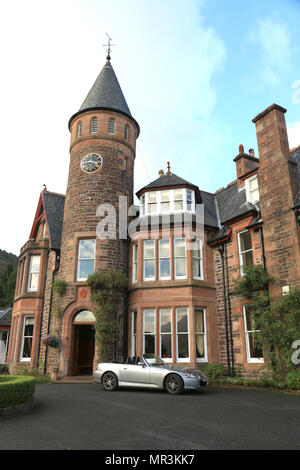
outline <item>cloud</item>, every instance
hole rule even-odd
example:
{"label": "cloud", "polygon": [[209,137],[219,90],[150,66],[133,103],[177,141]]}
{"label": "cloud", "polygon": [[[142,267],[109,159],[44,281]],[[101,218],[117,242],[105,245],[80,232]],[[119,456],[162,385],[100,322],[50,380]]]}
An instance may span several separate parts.
{"label": "cloud", "polygon": [[263,80],[270,85],[279,83],[281,73],[289,68],[291,63],[291,45],[290,34],[287,25],[279,19],[275,19],[270,16],[264,19],[258,19],[254,28],[249,34],[247,38],[249,42],[255,45],[258,45],[261,51],[261,66],[260,68]]}
{"label": "cloud", "polygon": [[294,148],[300,145],[300,121],[296,121],[287,128],[290,149]]}

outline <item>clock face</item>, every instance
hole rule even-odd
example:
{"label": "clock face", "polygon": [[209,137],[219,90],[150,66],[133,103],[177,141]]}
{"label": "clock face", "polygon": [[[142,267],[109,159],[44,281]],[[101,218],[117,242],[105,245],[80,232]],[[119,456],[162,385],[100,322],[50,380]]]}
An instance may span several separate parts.
{"label": "clock face", "polygon": [[102,164],[102,158],[99,154],[91,153],[86,155],[82,158],[80,165],[82,170],[87,173],[93,173],[97,171],[101,168]]}

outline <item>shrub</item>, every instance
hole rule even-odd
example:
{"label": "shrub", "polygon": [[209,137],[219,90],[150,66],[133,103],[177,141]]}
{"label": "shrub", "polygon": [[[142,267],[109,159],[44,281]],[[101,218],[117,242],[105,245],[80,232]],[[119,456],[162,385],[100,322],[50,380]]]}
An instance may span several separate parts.
{"label": "shrub", "polygon": [[0,374],[7,374],[9,373],[9,369],[7,365],[5,364],[0,364]]}
{"label": "shrub", "polygon": [[35,380],[33,377],[25,376],[0,376],[0,407],[11,406],[25,402],[29,400],[33,396],[35,388]]}
{"label": "shrub", "polygon": [[53,286],[53,291],[61,296],[65,294],[67,286],[67,282],[64,280],[60,280],[58,279],[54,281]]}
{"label": "shrub", "polygon": [[207,364],[205,368],[205,372],[212,381],[225,375],[226,372],[223,364]]}
{"label": "shrub", "polygon": [[289,388],[296,389],[300,389],[300,369],[287,373],[287,384]]}

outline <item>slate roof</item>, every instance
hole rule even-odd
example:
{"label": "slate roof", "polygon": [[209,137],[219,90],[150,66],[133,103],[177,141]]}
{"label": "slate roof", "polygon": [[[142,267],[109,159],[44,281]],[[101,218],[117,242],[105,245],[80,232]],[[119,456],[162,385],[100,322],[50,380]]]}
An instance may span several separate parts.
{"label": "slate roof", "polygon": [[195,185],[187,181],[173,173],[169,172],[171,173],[166,173],[146,186],[140,189],[136,194],[139,198],[139,195],[143,192],[151,189],[164,188],[178,186],[178,187],[183,186],[190,186],[198,189],[199,188]]}
{"label": "slate roof", "polygon": [[256,206],[246,200],[246,189],[244,188],[239,191],[237,183],[234,183],[229,186],[216,194],[216,200],[217,208],[219,213],[220,221],[222,225],[231,220],[235,218],[245,214],[251,210],[257,212]]}
{"label": "slate roof", "polygon": [[298,170],[299,180],[300,178],[300,146],[292,150],[290,154],[297,163],[298,165]]}
{"label": "slate roof", "polygon": [[1,310],[0,311],[0,326],[10,326],[11,322],[12,312],[12,308],[8,307],[8,308]]}
{"label": "slate roof", "polygon": [[50,249],[58,249],[60,248],[63,223],[65,196],[55,193],[51,193],[47,191],[43,191],[42,194],[45,212],[49,231],[50,243]]}
{"label": "slate roof", "polygon": [[132,116],[123,93],[116,75],[109,59],[105,64],[77,113],[72,116],[69,122],[69,126],[72,119],[79,114],[89,110],[102,109],[106,109],[116,111],[125,114],[133,120],[137,126],[139,131],[139,125]]}
{"label": "slate roof", "polygon": [[217,210],[215,202],[215,195],[204,191],[200,191],[201,200],[204,205],[204,224],[211,227],[215,227],[217,228],[219,227]]}

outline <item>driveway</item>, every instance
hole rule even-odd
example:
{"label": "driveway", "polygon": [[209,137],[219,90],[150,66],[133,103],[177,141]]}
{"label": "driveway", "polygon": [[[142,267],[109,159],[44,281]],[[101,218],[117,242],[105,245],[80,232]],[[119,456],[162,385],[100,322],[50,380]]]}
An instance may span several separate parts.
{"label": "driveway", "polygon": [[0,449],[87,450],[95,449],[118,450],[135,450],[242,449],[300,449],[300,396],[268,391],[213,388],[198,392],[192,392],[177,396],[171,396],[161,391],[123,389],[116,392],[105,392],[100,386],[93,384],[37,384],[35,396],[37,403],[35,407],[29,414],[7,418],[1,418],[1,435],[6,437],[0,440]]}

